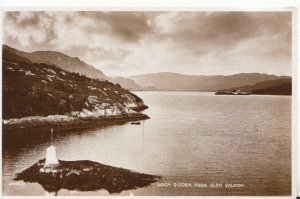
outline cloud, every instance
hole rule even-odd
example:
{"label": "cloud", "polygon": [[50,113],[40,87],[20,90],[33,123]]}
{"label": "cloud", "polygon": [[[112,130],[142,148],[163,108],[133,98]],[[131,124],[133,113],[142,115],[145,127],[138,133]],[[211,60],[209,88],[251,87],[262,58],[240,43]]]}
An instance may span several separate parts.
{"label": "cloud", "polygon": [[54,38],[54,34],[52,30],[53,20],[44,12],[7,12],[4,22],[4,41],[12,39],[18,40],[20,44],[24,47],[30,46],[34,44],[41,43],[45,43]]}
{"label": "cloud", "polygon": [[80,12],[51,12],[27,12],[6,12],[4,19],[4,43],[25,51],[48,50],[55,50],[77,57],[97,67],[108,75],[117,76],[121,75],[126,76],[143,73],[167,71],[191,74],[202,74],[206,75],[219,74],[230,74],[242,72],[263,72],[289,75],[291,71],[291,20],[292,16],[290,12],[100,12],[96,11]]}
{"label": "cloud", "polygon": [[[178,12],[176,13],[168,13],[160,15],[156,19],[157,27],[158,31],[157,35],[162,41],[167,40],[172,40],[180,47],[190,49],[192,52],[197,54],[208,53],[215,49],[221,51],[229,49],[235,46],[240,42],[250,39],[267,36],[278,35],[283,33],[290,38],[291,36],[291,24],[287,23],[291,18],[291,14],[287,13],[282,13],[232,12],[214,12],[209,14],[205,13],[187,12]],[[283,42],[289,43],[289,40],[284,39]]]}
{"label": "cloud", "polygon": [[79,15],[93,20],[96,24],[100,22],[106,25],[106,30],[101,26],[91,26],[86,29],[86,33],[92,33],[101,34],[105,33],[118,38],[125,42],[135,42],[144,36],[152,31],[151,26],[146,15],[141,12],[78,12]]}

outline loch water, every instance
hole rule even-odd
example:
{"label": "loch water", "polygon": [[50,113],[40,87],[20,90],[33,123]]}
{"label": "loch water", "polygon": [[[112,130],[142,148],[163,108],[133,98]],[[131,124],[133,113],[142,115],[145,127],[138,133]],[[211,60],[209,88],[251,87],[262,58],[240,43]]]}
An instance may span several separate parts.
{"label": "loch water", "polygon": [[[150,118],[139,125],[133,125],[129,122],[89,129],[54,133],[53,144],[57,149],[58,158],[64,160],[90,160],[113,166],[124,168],[139,172],[162,176],[161,180],[147,187],[121,192],[120,195],[227,195],[268,196],[291,195],[291,96],[283,96],[251,95],[243,96],[217,96],[213,93],[199,92],[135,92],[150,108],[144,111]],[[2,166],[3,173],[2,188],[4,195],[45,195],[45,190],[38,183],[25,183],[13,180],[15,174],[27,168],[39,160],[45,157],[46,150],[50,143],[50,132],[37,131],[33,132],[24,132],[20,131],[10,132],[3,131]],[[110,195],[106,190],[87,192],[72,191],[63,189],[58,191],[58,195]]]}

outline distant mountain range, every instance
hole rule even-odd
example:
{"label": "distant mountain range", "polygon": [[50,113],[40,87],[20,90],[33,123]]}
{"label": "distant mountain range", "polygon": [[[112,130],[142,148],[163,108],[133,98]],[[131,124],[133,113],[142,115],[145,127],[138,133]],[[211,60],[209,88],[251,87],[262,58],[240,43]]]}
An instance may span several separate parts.
{"label": "distant mountain range", "polygon": [[160,90],[156,88],[151,86],[143,86],[139,84],[138,84],[133,80],[129,78],[126,78],[118,76],[116,77],[110,77],[109,79],[111,82],[120,84],[123,87],[129,90],[136,91],[155,91]]}
{"label": "distant mountain range", "polygon": [[235,87],[239,87],[253,85],[260,82],[270,80],[275,80],[289,77],[285,76],[280,76],[264,74],[256,73],[243,73],[232,75],[227,76],[219,75],[210,76],[194,75],[186,75],[174,73],[164,72],[162,73],[157,73],[141,75],[127,77],[133,80],[137,83],[144,86],[154,87],[159,90],[178,91],[217,91],[230,89]]}
{"label": "distant mountain range", "polygon": [[234,88],[252,86],[260,82],[289,78],[288,76],[280,76],[257,73],[242,73],[228,76],[220,75],[207,76],[201,75],[188,75],[176,73],[165,72],[148,74],[131,76],[126,78],[118,76],[116,77],[108,77],[100,70],[82,61],[77,57],[71,57],[62,53],[54,51],[49,51],[25,52],[3,45],[3,49],[18,55],[29,60],[34,63],[44,63],[56,66],[64,70],[81,74],[91,78],[95,78],[101,80],[108,80],[125,88],[134,91],[153,91],[157,90],[164,91],[220,91]]}

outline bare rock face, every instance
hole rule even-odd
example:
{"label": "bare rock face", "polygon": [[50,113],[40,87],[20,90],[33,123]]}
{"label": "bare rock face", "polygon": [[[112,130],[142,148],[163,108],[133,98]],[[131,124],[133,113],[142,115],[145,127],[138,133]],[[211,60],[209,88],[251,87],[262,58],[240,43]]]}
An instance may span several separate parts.
{"label": "bare rock face", "polygon": [[45,159],[42,159],[27,169],[22,172],[17,174],[15,180],[22,180],[26,182],[36,182],[43,186],[46,191],[53,192],[62,189],[85,191],[94,191],[104,189],[111,193],[119,193],[125,190],[129,190],[148,186],[161,178],[158,176],[134,172],[126,169],[114,167],[87,160],[77,161],[65,161],[59,160],[59,164],[54,167],[44,167],[45,163]]}

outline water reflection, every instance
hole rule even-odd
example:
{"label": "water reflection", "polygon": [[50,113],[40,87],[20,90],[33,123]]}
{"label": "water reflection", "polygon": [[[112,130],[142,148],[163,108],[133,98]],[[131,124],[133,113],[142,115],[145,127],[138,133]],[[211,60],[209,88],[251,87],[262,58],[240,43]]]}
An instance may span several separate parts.
{"label": "water reflection", "polygon": [[[51,136],[50,131],[50,126],[49,128],[23,129],[3,129],[3,133],[2,137],[3,143],[3,151],[10,156],[16,156],[25,148],[31,149],[40,145],[49,144]],[[97,127],[91,127],[84,130],[80,129],[81,130],[58,131],[54,128],[54,138],[66,139],[70,139],[77,136],[83,136],[81,135],[87,136],[92,133],[96,130],[104,130],[113,126],[121,126],[129,122],[120,122],[113,125],[105,125]]]}

